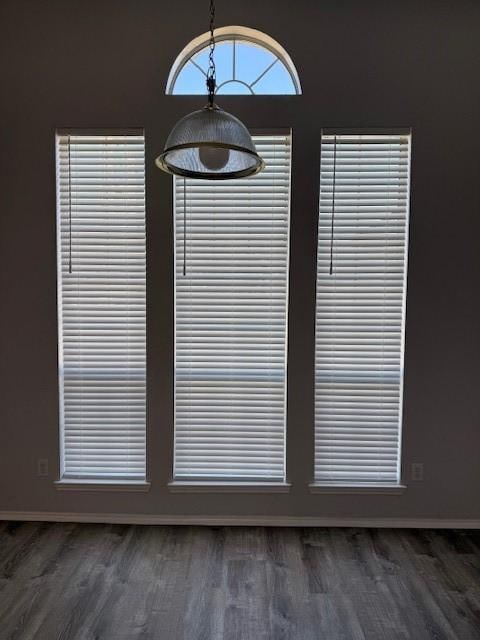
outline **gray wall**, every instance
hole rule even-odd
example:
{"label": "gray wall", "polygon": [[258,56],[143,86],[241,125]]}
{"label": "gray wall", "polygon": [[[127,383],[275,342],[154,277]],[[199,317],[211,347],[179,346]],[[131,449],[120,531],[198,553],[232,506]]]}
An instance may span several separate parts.
{"label": "gray wall", "polygon": [[[153,163],[173,122],[181,115],[203,104],[200,98],[164,96],[164,85],[174,57],[190,39],[207,29],[208,1],[165,2],[161,0],[86,0],[50,1],[3,0],[0,8],[1,86],[1,156],[0,319],[1,353],[0,509],[153,514],[249,514],[387,517],[480,518],[479,329],[479,139],[480,3],[472,1],[366,0],[217,0],[218,25],[239,24],[264,30],[283,44],[297,65],[304,91],[302,97],[225,97],[221,105],[239,115],[251,127],[293,127],[293,149],[288,424],[288,476],[293,488],[287,495],[171,495],[167,489],[172,460],[173,324],[172,198],[171,179],[156,169]],[[318,190],[320,128],[330,126],[411,126],[413,130],[412,193],[406,339],[403,467],[408,489],[403,496],[310,496],[307,486],[312,477],[315,254]],[[58,472],[58,422],[54,137],[55,127],[145,127],[147,146],[148,312],[148,454],[150,493],[116,493],[60,492],[52,486]],[[414,460],[425,463],[425,482],[409,483],[409,467]],[[50,459],[50,478],[36,476],[36,458]]]}

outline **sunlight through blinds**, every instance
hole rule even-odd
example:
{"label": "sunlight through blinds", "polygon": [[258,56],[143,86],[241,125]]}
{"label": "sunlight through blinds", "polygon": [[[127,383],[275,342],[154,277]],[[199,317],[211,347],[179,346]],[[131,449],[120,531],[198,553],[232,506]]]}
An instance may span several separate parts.
{"label": "sunlight through blinds", "polygon": [[146,370],[145,337],[145,184],[143,132],[136,135],[57,135],[57,203],[59,338],[59,363],[62,434],[62,478],[143,480],[145,476]]}
{"label": "sunlight through blinds", "polygon": [[282,482],[285,478],[286,367],[290,183],[290,135],[262,135],[253,137],[258,151],[267,164],[265,170],[250,178],[217,182],[175,178],[176,279],[175,430],[175,480],[265,481]]}
{"label": "sunlight through blinds", "polygon": [[410,135],[330,135],[323,134],[321,149],[320,204],[317,273],[315,407],[315,483],[363,484],[394,484],[400,481],[400,459],[404,329],[409,205]]}

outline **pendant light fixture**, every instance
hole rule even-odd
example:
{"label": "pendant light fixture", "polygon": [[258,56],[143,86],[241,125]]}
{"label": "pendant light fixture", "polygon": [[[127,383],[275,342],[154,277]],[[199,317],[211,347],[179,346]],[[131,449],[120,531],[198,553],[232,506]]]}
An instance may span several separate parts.
{"label": "pendant light fixture", "polygon": [[216,180],[238,178],[254,175],[264,168],[264,162],[257,153],[255,146],[248,130],[242,122],[234,116],[219,108],[214,101],[216,85],[216,75],[214,57],[215,44],[214,29],[215,8],[214,0],[210,0],[210,42],[209,63],[206,82],[208,97],[208,103],[203,109],[190,113],[177,122],[167,139],[163,153],[155,161],[159,168],[169,173],[185,177]]}

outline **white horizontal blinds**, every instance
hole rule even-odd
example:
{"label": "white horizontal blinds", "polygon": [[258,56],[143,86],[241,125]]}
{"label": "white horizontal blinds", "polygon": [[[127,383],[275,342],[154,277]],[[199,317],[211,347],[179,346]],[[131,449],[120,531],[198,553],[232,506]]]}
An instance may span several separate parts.
{"label": "white horizontal blinds", "polygon": [[[176,345],[175,478],[241,481],[284,481],[285,474],[286,350],[289,235],[290,137],[285,135],[253,136],[258,152],[266,160],[266,169],[254,177],[218,182],[186,179],[186,195],[184,178],[175,178],[176,284]],[[186,275],[183,275],[184,245],[184,213],[186,213]]]}
{"label": "white horizontal blinds", "polygon": [[[140,135],[57,135],[57,177],[58,203],[60,375],[63,474],[65,478],[95,479],[121,478],[133,480],[145,478],[146,370],[145,334],[145,206],[144,137]],[[70,254],[72,266],[69,273]]]}
{"label": "white horizontal blinds", "polygon": [[[316,344],[315,478],[317,482],[362,483],[395,483],[399,481],[400,439],[403,368],[403,344],[409,192],[410,135],[322,135],[317,277]],[[333,242],[332,275],[330,269],[333,208]]]}

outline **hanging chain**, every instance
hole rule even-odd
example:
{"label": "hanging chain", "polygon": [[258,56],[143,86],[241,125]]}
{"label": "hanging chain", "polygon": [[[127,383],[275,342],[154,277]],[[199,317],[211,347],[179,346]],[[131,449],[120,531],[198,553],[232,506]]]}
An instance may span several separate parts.
{"label": "hanging chain", "polygon": [[214,0],[210,0],[210,40],[209,45],[210,49],[209,54],[209,64],[207,72],[207,77],[206,81],[208,94],[208,103],[211,108],[213,106],[216,83],[216,70],[214,60],[215,40],[214,31],[215,9]]}

